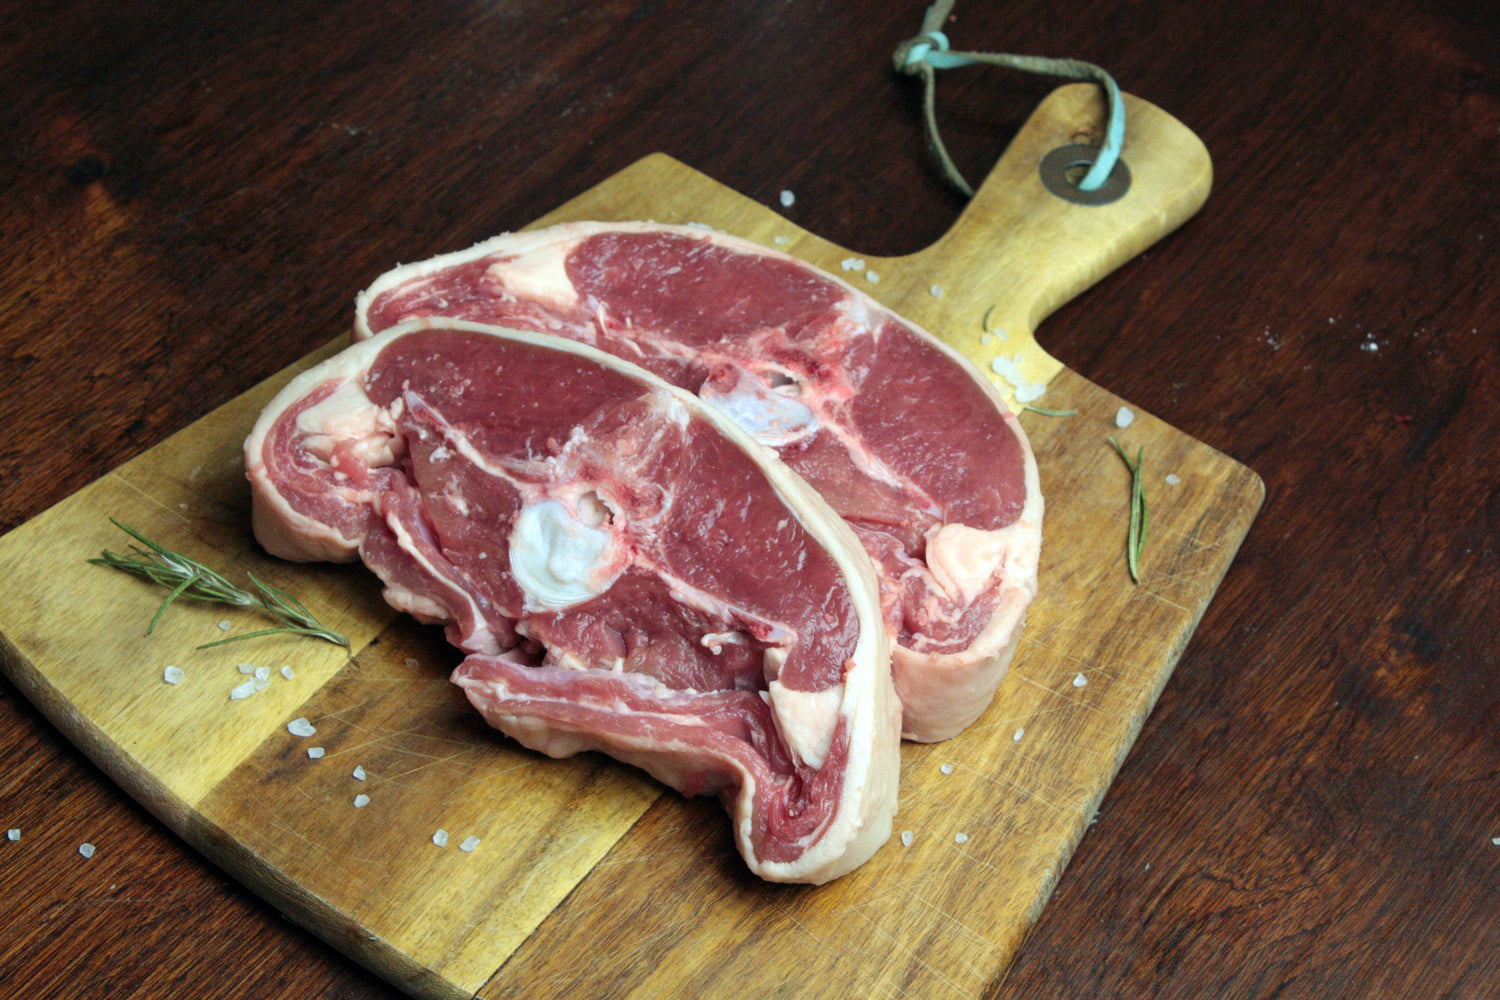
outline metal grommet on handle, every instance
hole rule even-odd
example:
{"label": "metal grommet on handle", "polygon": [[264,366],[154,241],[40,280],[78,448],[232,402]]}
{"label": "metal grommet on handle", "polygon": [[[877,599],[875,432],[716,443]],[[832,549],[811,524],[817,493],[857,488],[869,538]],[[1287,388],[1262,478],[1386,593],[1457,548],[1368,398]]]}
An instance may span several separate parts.
{"label": "metal grommet on handle", "polygon": [[1131,184],[1130,172],[1123,158],[1116,160],[1104,181],[1091,191],[1078,186],[1089,168],[1098,158],[1101,151],[1099,147],[1084,145],[1068,145],[1053,150],[1043,158],[1039,170],[1042,183],[1051,194],[1071,202],[1084,205],[1101,205],[1113,202],[1124,196]]}

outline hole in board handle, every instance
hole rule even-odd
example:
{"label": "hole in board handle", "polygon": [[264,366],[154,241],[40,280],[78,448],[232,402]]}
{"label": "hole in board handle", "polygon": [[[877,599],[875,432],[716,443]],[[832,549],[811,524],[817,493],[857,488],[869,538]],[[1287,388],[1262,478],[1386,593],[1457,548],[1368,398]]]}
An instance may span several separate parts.
{"label": "hole in board handle", "polygon": [[1118,159],[1103,184],[1093,191],[1079,189],[1078,183],[1098,156],[1098,147],[1086,145],[1069,145],[1056,148],[1044,157],[1040,166],[1040,177],[1047,190],[1056,196],[1080,205],[1101,205],[1113,202],[1124,196],[1131,184],[1130,172],[1124,160]]}

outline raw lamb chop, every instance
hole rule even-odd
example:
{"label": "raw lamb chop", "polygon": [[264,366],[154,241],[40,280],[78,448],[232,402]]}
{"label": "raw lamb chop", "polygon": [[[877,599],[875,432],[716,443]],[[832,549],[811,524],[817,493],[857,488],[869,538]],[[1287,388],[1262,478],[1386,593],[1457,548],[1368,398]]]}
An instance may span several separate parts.
{"label": "raw lamb chop", "polygon": [[268,552],[292,560],[363,560],[384,582],[388,602],[426,622],[445,623],[449,640],[468,654],[452,677],[491,724],[533,749],[558,757],[593,748],[638,766],[685,794],[718,794],[732,816],[736,845],[753,871],[771,881],[824,882],[861,864],[888,838],[896,804],[900,720],[874,574],[854,534],[814,491],[720,413],[637,367],[572,341],[450,320],[417,320],[356,344],[295,378],[264,411],[245,445],[256,535]]}
{"label": "raw lamb chop", "polygon": [[904,736],[925,742],[948,738],[972,723],[988,706],[1014,653],[1026,610],[1035,594],[1043,508],[1035,462],[1023,431],[994,388],[960,355],[847,284],[787,255],[702,228],[639,224],[578,223],[496,237],[471,248],[389,271],[357,298],[356,340],[416,315],[456,317],[565,336],[637,363],[726,413],[809,482],[855,530],[876,566],[887,625],[893,639],[895,684],[904,706]]}

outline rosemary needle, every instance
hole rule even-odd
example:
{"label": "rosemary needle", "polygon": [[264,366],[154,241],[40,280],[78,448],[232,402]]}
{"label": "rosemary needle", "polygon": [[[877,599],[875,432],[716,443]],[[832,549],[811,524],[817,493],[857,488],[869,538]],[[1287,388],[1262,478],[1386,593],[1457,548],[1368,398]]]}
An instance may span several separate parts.
{"label": "rosemary needle", "polygon": [[205,643],[196,648],[206,648],[253,637],[275,634],[305,635],[347,647],[351,646],[347,638],[322,626],[305,606],[285,592],[247,574],[257,593],[246,591],[205,565],[152,541],[130,526],[111,518],[111,522],[141,544],[130,546],[130,553],[118,553],[105,549],[98,558],[88,559],[90,563],[112,567],[170,588],[145,630],[145,634],[151,634],[168,607],[180,597],[240,607],[255,607],[268,614],[277,622],[277,626]]}
{"label": "rosemary needle", "polygon": [[1040,407],[1031,404],[1027,404],[1022,408],[1026,411],[1049,417],[1068,417],[1077,415],[1079,411],[1075,408],[1063,409],[1051,409]]}
{"label": "rosemary needle", "polygon": [[1139,566],[1140,556],[1144,546],[1149,522],[1149,514],[1142,478],[1143,446],[1139,448],[1134,463],[1125,449],[1115,437],[1111,436],[1107,439],[1118,453],[1132,475],[1130,503],[1130,517],[1127,538],[1127,564],[1131,578],[1136,583],[1140,583]]}

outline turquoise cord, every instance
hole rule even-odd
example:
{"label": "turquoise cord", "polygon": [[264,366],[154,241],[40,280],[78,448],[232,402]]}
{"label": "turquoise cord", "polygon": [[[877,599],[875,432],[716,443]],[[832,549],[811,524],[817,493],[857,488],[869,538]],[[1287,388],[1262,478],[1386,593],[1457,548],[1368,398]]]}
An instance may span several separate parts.
{"label": "turquoise cord", "polygon": [[1110,74],[1098,66],[1077,60],[994,53],[952,51],[947,37],[937,26],[944,23],[953,5],[953,0],[939,0],[928,9],[923,24],[923,31],[897,48],[894,55],[895,66],[901,72],[922,77],[924,84],[924,125],[929,144],[938,157],[949,180],[967,195],[972,196],[975,191],[962,176],[948,155],[937,130],[934,105],[935,71],[979,64],[994,65],[1039,74],[1099,84],[1105,91],[1107,102],[1107,120],[1103,142],[1096,158],[1077,186],[1084,191],[1096,191],[1109,176],[1120,156],[1125,131],[1125,110],[1120,90]]}

